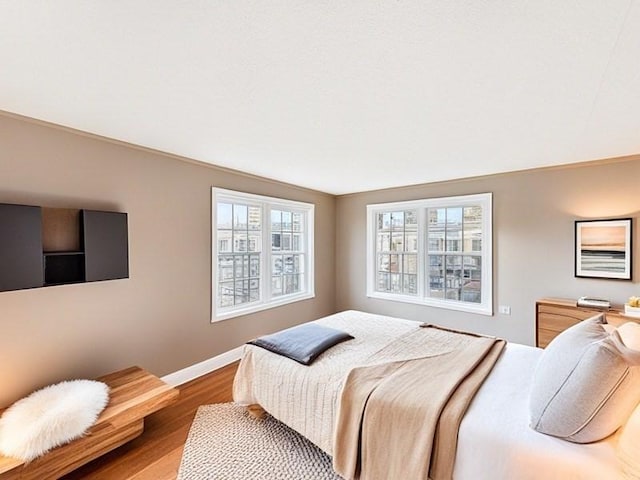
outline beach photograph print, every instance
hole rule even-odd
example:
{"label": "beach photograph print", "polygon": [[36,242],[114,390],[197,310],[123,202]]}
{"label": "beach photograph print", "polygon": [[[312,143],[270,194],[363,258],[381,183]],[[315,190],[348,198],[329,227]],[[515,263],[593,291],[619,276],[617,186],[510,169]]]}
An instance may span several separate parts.
{"label": "beach photograph print", "polygon": [[579,221],[575,221],[576,241],[575,276],[580,277],[605,278],[631,280],[631,218],[627,219]]}

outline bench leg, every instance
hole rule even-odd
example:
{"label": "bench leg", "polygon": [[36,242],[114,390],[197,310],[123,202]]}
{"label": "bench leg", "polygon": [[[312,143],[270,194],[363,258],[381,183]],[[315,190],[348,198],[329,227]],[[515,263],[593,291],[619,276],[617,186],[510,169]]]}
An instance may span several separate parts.
{"label": "bench leg", "polygon": [[247,406],[248,413],[252,416],[257,419],[261,419],[265,416],[266,412],[259,404],[252,404]]}

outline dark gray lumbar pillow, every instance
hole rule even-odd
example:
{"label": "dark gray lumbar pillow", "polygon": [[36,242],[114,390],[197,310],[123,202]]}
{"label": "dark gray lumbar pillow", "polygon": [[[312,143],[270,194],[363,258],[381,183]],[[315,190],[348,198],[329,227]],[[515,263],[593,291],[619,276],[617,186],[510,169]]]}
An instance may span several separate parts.
{"label": "dark gray lumbar pillow", "polygon": [[311,322],[287,329],[273,334],[261,337],[246,343],[258,346],[296,361],[304,365],[309,365],[323,352],[337,344],[350,339],[355,338],[347,333],[339,330],[315,323]]}
{"label": "dark gray lumbar pillow", "polygon": [[603,327],[606,323],[603,314],[599,314],[568,329],[555,338],[544,351],[535,372],[530,399],[530,426],[537,431],[578,443],[588,443],[603,439],[615,432],[627,419],[640,401],[640,352],[627,347],[616,330],[609,334]]}

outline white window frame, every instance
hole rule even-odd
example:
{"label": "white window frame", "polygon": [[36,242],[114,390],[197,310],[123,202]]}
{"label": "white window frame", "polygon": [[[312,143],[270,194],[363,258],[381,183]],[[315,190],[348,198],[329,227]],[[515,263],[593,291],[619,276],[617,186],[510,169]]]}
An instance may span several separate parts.
{"label": "white window frame", "polygon": [[[409,201],[367,205],[367,297],[416,304],[485,315],[493,316],[492,270],[493,264],[492,253],[493,249],[492,236],[492,193],[482,193],[469,195],[424,199]],[[428,277],[426,265],[428,258],[426,227],[427,223],[427,208],[436,208],[455,207],[458,206],[480,206],[483,212],[482,219],[482,241],[481,302],[477,303],[429,297],[426,288]],[[376,291],[376,237],[377,229],[376,218],[379,213],[392,211],[417,209],[418,213],[418,282],[418,295]]]}
{"label": "white window frame", "polygon": [[[211,323],[253,313],[264,310],[315,297],[314,282],[314,214],[315,208],[313,204],[212,187],[211,262],[212,267],[211,272],[212,283],[211,292]],[[228,307],[219,307],[217,303],[218,298],[218,272],[217,207],[218,202],[227,203],[246,203],[258,205],[262,208],[262,247],[260,258],[260,300],[240,305]],[[271,231],[271,217],[270,213],[272,209],[282,209],[302,214],[304,225],[303,231],[304,237],[302,241],[304,246],[304,289],[296,293],[274,297],[271,296],[272,260]]]}

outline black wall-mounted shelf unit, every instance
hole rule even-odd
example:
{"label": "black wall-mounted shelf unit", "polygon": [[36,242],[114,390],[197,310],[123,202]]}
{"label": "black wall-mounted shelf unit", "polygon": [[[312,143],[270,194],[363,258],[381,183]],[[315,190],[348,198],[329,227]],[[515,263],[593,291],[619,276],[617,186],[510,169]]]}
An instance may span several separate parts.
{"label": "black wall-mounted shelf unit", "polygon": [[5,291],[65,284],[128,278],[128,225],[126,213],[54,208],[9,204],[0,204],[0,291]]}

